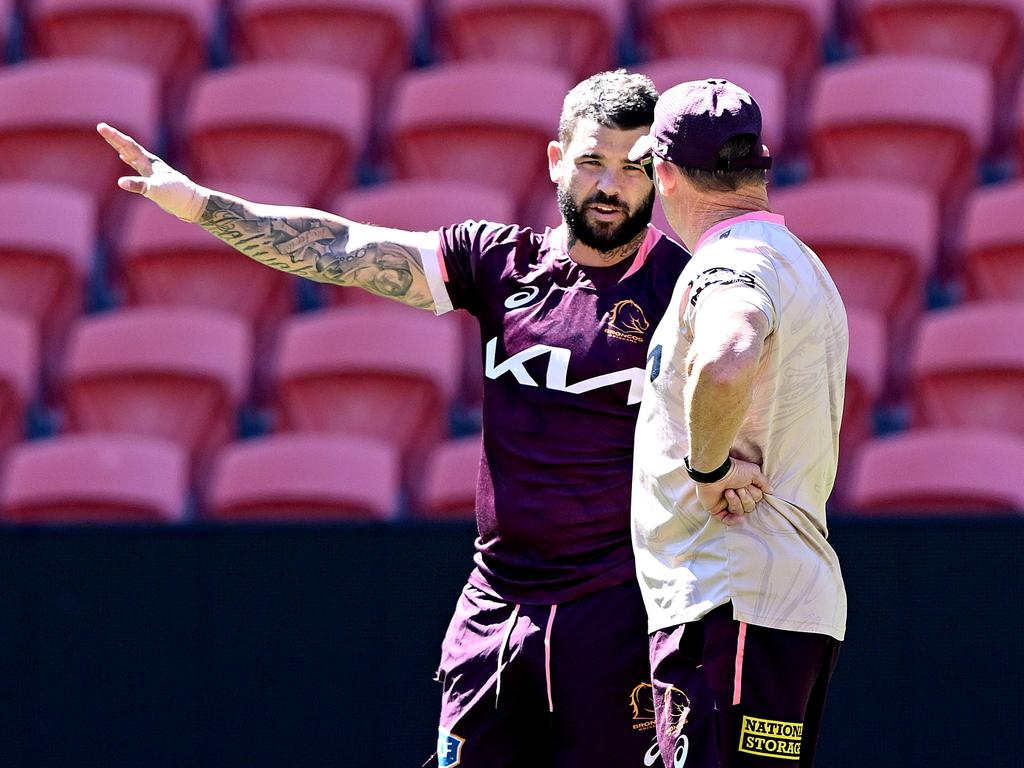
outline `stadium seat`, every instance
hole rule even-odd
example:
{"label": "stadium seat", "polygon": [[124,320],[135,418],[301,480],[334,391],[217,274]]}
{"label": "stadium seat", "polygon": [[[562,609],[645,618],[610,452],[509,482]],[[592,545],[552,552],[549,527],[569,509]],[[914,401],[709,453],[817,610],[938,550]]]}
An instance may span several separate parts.
{"label": "stadium seat", "polygon": [[207,518],[223,521],[305,521],[394,519],[399,507],[400,461],[394,447],[384,442],[364,437],[301,433],[292,433],[235,443],[223,449],[216,462],[205,512]]}
{"label": "stadium seat", "polygon": [[823,71],[819,77],[811,112],[810,148],[816,175],[867,178],[914,184],[938,197],[940,204],[940,220],[947,249],[956,242],[965,195],[974,186],[977,164],[990,136],[992,113],[991,83],[986,73],[975,66],[959,62],[917,57],[878,56],[836,65]]}
{"label": "stadium seat", "polygon": [[39,359],[39,346],[36,332],[31,323],[24,318],[0,310],[0,335],[3,351],[0,355],[0,455],[24,437],[27,405],[35,398],[38,387]]}
{"label": "stadium seat", "polygon": [[432,519],[449,519],[470,520],[474,518],[475,502],[481,451],[481,435],[475,436],[446,441],[436,447],[427,461],[422,492],[417,508],[418,515]]}
{"label": "stadium seat", "polygon": [[874,409],[882,393],[886,374],[886,343],[885,326],[881,317],[871,312],[848,306],[849,350],[840,443],[839,469],[832,497],[835,503],[844,496],[854,459],[861,447],[874,433]]}
{"label": "stadium seat", "polygon": [[73,329],[69,346],[64,394],[70,431],[135,433],[168,439],[189,451],[195,461],[197,483],[201,486],[211,453],[234,437],[237,408],[247,394],[252,365],[251,340],[243,321],[216,311],[174,307],[151,307],[130,309],[84,319]]}
{"label": "stadium seat", "polygon": [[32,54],[45,57],[94,57],[130,64],[149,70],[165,83],[168,113],[173,114],[183,106],[186,89],[193,77],[206,66],[208,41],[213,34],[219,4],[218,0],[31,0],[27,15],[27,36]]}
{"label": "stadium seat", "polygon": [[773,157],[784,153],[786,142],[785,122],[787,113],[785,80],[781,72],[768,66],[741,59],[732,59],[710,56],[681,56],[673,58],[650,61],[637,66],[637,70],[651,78],[658,90],[662,92],[682,82],[712,78],[724,78],[742,87],[754,97],[761,111],[763,139]]}
{"label": "stadium seat", "polygon": [[772,210],[785,216],[787,224],[823,261],[840,291],[847,307],[867,310],[884,319],[889,340],[889,380],[895,395],[905,377],[909,350],[926,299],[925,280],[935,269],[938,240],[938,219],[934,198],[924,191],[901,184],[860,179],[833,178],[817,180],[771,192]]}
{"label": "stadium seat", "polygon": [[92,269],[96,234],[96,208],[87,194],[71,188],[35,182],[9,181],[0,183],[0,311],[15,313],[31,321],[39,332],[46,378],[54,374],[68,329],[83,308],[86,282]]}
{"label": "stadium seat", "polygon": [[1017,436],[981,430],[955,429],[939,429],[908,432],[874,440],[864,446],[859,455],[848,499],[848,510],[865,515],[896,515],[925,516],[940,514],[960,515],[973,513],[1024,512],[1024,490],[1021,485],[1021,469],[1024,465],[1024,442]]}
{"label": "stadium seat", "polygon": [[1024,348],[1019,335],[1024,326],[1024,304],[1014,303],[991,302],[965,305],[957,308],[929,313],[922,320],[919,337],[912,360],[914,425],[918,427],[970,427],[1004,431],[1024,437]]}
{"label": "stadium seat", "polygon": [[973,195],[968,204],[964,236],[963,267],[967,298],[975,300],[1007,300],[1024,302],[1024,219],[1018,212],[1024,211],[1024,179],[1014,183],[992,187],[981,187]]}
{"label": "stadium seat", "polygon": [[457,60],[498,60],[539,65],[560,69],[577,81],[597,72],[609,69],[617,59],[617,36],[626,19],[626,0],[444,0],[438,4],[438,27],[445,58]]}
{"label": "stadium seat", "polygon": [[95,125],[104,120],[151,147],[158,131],[158,84],[154,76],[134,66],[106,61],[69,59],[55,59],[44,61],[31,61],[0,70],[0,180],[32,180],[77,188],[94,197],[101,215],[101,224],[115,229],[121,213],[120,202],[128,197],[115,184],[127,167],[96,134]]}
{"label": "stadium seat", "polygon": [[[471,219],[505,222],[514,221],[516,207],[507,194],[497,188],[459,181],[415,179],[411,180],[390,182],[371,187],[362,187],[343,194],[332,203],[330,210],[353,221],[414,232],[432,231]],[[378,305],[383,303],[392,304],[391,300],[376,296],[363,291],[333,286],[325,286],[329,304],[368,303]]]}
{"label": "stadium seat", "polygon": [[[134,198],[126,217],[125,228],[115,267],[128,304],[194,307],[218,310],[238,317],[246,322],[253,334],[255,366],[254,391],[261,399],[268,393],[270,360],[281,324],[294,308],[299,279],[253,261],[200,228],[170,216],[148,201]],[[306,201],[295,191],[253,182],[203,180],[204,185],[256,202],[283,205],[305,205]]]}
{"label": "stadium seat", "polygon": [[185,132],[193,175],[258,182],[289,187],[319,206],[353,184],[356,165],[366,143],[369,121],[368,87],[360,75],[328,66],[291,62],[270,62],[239,66],[202,75],[196,82],[191,111],[186,121]]}
{"label": "stadium seat", "polygon": [[395,80],[409,65],[413,40],[423,15],[425,0],[234,0],[234,46],[244,60],[265,61],[301,61],[344,68],[359,73],[373,85],[373,94],[382,105]]}
{"label": "stadium seat", "polygon": [[282,330],[275,377],[279,431],[337,432],[374,438],[394,444],[402,455],[405,487],[412,490],[422,475],[422,461],[426,452],[446,434],[448,410],[459,378],[460,353],[457,322],[451,317],[435,317],[423,311],[397,305],[390,307],[362,307],[338,308],[291,318]]}
{"label": "stadium seat", "polygon": [[[392,125],[393,157],[398,175],[403,178],[446,179],[489,185],[506,191],[515,199],[521,223],[545,222],[553,193],[547,174],[546,146],[555,137],[563,99],[572,81],[558,70],[503,62],[474,62],[445,65],[406,74],[397,86]],[[543,219],[534,210],[540,203],[545,205]]]}
{"label": "stadium seat", "polygon": [[[970,63],[988,70],[994,79],[995,89],[1001,103],[1006,103],[1012,96],[1021,68],[1021,49],[1024,44],[1024,0],[859,0],[859,38],[865,51],[871,54],[904,54],[936,56]],[[996,127],[1003,136],[1010,125],[1010,113],[998,109],[993,117],[1004,124]]]}
{"label": "stadium seat", "polygon": [[90,434],[65,436],[22,444],[13,449],[6,464],[5,480],[0,501],[0,516],[7,521],[26,524],[83,523],[167,523],[181,520],[184,516],[188,477],[187,461],[184,452],[172,443],[156,438],[119,434]]}
{"label": "stadium seat", "polygon": [[789,139],[798,145],[802,140],[808,86],[821,61],[825,35],[832,22],[834,0],[648,0],[640,6],[648,9],[640,28],[645,29],[652,57],[663,58],[678,56],[709,56],[740,60],[770,67],[782,73],[786,81],[788,109]]}
{"label": "stadium seat", "polygon": [[[472,219],[511,223],[515,218],[515,205],[507,194],[495,188],[457,181],[399,181],[351,191],[338,199],[331,209],[352,220],[410,231],[431,231]],[[462,361],[458,402],[470,408],[476,408],[481,404],[483,370],[479,326],[476,320],[464,312],[458,312],[461,339]],[[365,291],[324,285],[328,304],[335,305],[369,304],[373,305],[392,304],[392,300],[376,296]]]}

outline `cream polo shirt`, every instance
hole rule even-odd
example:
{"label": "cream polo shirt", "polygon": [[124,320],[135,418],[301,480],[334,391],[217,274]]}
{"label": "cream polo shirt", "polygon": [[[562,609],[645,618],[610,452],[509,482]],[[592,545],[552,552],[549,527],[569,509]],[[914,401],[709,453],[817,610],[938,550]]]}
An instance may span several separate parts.
{"label": "cream polo shirt", "polygon": [[[650,343],[646,384],[637,425],[632,502],[632,532],[638,574],[652,631],[695,620],[731,600],[734,618],[755,625],[844,637],[848,604],[837,556],[827,541],[825,505],[835,480],[848,344],[846,313],[839,293],[819,258],[785,228],[783,217],[763,211],[723,221],[704,234],[678,282],[668,308]],[[695,317],[701,312],[702,300],[714,294],[760,309],[769,320],[769,331],[753,386],[752,403],[730,453],[760,464],[775,490],[737,523],[729,526],[704,512],[683,463],[690,447],[683,395]]]}

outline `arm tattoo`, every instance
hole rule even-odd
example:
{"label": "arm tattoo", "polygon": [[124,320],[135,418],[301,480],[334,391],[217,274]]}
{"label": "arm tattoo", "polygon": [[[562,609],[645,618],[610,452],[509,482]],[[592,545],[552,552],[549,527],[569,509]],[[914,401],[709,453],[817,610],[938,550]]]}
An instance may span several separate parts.
{"label": "arm tattoo", "polygon": [[433,299],[428,286],[419,249],[393,242],[372,242],[351,251],[347,247],[350,228],[345,220],[310,210],[250,204],[229,196],[212,193],[198,223],[209,232],[256,261],[279,270],[320,282],[359,287],[372,293],[394,299],[415,307],[429,309],[433,307]]}

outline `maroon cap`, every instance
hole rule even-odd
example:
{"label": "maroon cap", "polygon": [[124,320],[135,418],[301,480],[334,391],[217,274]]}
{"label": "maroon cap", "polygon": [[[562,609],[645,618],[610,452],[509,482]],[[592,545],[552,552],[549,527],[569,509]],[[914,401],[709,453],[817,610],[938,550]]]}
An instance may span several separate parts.
{"label": "maroon cap", "polygon": [[[771,168],[771,159],[761,141],[762,123],[760,109],[750,94],[738,86],[724,79],[708,79],[682,83],[662,93],[656,104],[653,122],[649,134],[640,138],[629,152],[629,159],[635,161],[652,153],[679,166],[709,171],[724,170],[729,171],[753,168],[766,169]],[[727,141],[742,135],[752,136],[755,151],[748,157],[723,160],[718,157],[720,149]]]}

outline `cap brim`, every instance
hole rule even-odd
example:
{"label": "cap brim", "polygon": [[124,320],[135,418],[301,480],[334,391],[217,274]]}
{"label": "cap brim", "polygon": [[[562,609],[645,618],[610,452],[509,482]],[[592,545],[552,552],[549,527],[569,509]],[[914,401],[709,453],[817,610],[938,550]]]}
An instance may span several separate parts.
{"label": "cap brim", "polygon": [[653,149],[654,139],[650,134],[646,134],[638,139],[628,153],[627,157],[629,161],[637,161],[653,153]]}

